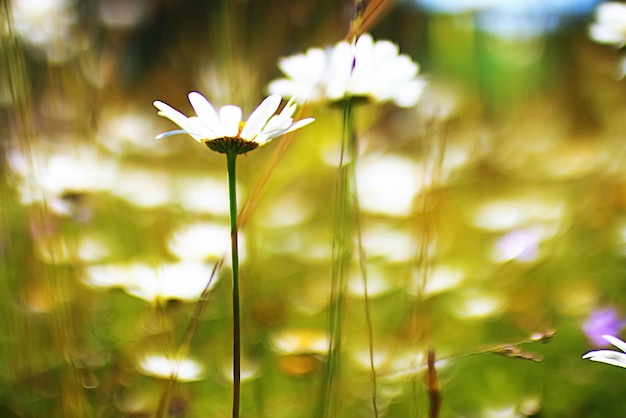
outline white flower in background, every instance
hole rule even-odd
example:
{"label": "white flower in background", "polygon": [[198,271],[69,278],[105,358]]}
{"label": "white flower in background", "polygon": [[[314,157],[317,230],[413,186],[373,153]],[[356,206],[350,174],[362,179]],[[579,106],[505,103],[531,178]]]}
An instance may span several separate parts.
{"label": "white flower in background", "polygon": [[78,20],[78,16],[75,10],[75,2],[70,0],[15,0],[8,5],[11,9],[11,19],[15,33],[32,46],[42,51],[48,59],[57,62],[63,62],[72,57],[79,49],[81,38],[75,32],[75,27]]}
{"label": "white flower in background", "polygon": [[339,101],[346,97],[365,98],[377,102],[391,101],[402,107],[411,107],[417,103],[426,84],[424,80],[417,77],[419,66],[408,55],[400,54],[398,46],[387,40],[374,41],[371,35],[363,34],[353,44],[342,41],[327,49],[311,48],[305,52],[280,59],[278,66],[286,77],[272,81],[268,86],[268,92],[286,97],[293,97],[298,101]]}
{"label": "white flower in background", "polygon": [[607,2],[599,5],[596,10],[596,21],[589,26],[589,36],[595,41],[601,43],[614,45],[618,47],[623,47],[626,43],[626,4],[617,2]]}
{"label": "white flower in background", "polygon": [[244,153],[266,144],[277,137],[300,128],[312,122],[314,118],[307,118],[294,122],[292,117],[297,107],[293,101],[288,102],[280,113],[275,115],[282,98],[278,95],[272,95],[266,98],[252,113],[246,122],[242,121],[242,109],[233,105],[222,106],[218,113],[207,99],[198,92],[190,92],[188,97],[197,116],[188,117],[161,101],[154,101],[154,106],[159,110],[158,114],[169,119],[182,129],[159,134],[157,139],[177,134],[187,134],[197,141],[205,144],[212,150],[223,153],[230,150],[240,153]]}
{"label": "white flower in background", "polygon": [[[599,5],[596,10],[596,21],[589,26],[589,34],[590,38],[599,43],[612,45],[618,48],[622,48],[626,43],[626,3],[612,2],[607,2]],[[622,80],[626,75],[626,55],[623,55],[617,67],[617,77]]]}
{"label": "white flower in background", "polygon": [[[86,270],[84,281],[90,287],[103,289],[110,288],[120,288],[130,295],[154,304],[169,300],[177,300],[189,302],[196,301],[204,292],[213,270],[214,265],[196,261],[185,261],[174,263],[165,263],[156,267],[141,263],[136,263],[124,265],[108,264],[90,266]],[[217,275],[210,284],[208,288],[212,289],[218,282]]]}
{"label": "white flower in background", "polygon": [[587,353],[581,358],[604,363],[624,368],[626,368],[626,342],[625,342],[618,338],[610,335],[603,335],[602,338],[621,350],[621,352],[610,350],[595,350]]}
{"label": "white flower in background", "polygon": [[172,357],[160,354],[146,354],[139,362],[137,366],[139,371],[144,374],[153,377],[164,379],[170,379],[171,375],[175,375],[177,381],[184,382],[196,381],[202,379],[203,368],[201,364],[192,359],[186,358],[177,359]]}
{"label": "white flower in background", "polygon": [[[195,222],[181,227],[174,231],[168,241],[167,246],[171,254],[181,260],[194,261],[200,261],[208,259],[218,259],[228,252],[231,244],[230,237],[230,228],[226,223],[212,222]],[[245,234],[240,232],[238,241],[239,245],[239,262],[243,263],[246,257],[244,251],[246,243]]]}

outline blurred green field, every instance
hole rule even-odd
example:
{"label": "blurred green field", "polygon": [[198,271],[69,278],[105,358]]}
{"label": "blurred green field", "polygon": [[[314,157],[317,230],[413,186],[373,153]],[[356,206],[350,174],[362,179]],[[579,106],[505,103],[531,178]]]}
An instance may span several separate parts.
{"label": "blurred green field", "polygon": [[[624,50],[592,41],[587,31],[594,18],[593,2],[580,11],[572,0],[562,11],[533,9],[521,17],[510,11],[488,15],[490,5],[445,12],[426,7],[429,2],[395,1],[369,28],[375,39],[389,39],[420,65],[420,76],[428,83],[416,107],[401,108],[389,103],[364,103],[353,108],[360,151],[356,168],[368,299],[356,258],[349,264],[342,318],[341,354],[330,394],[323,392],[323,375],[328,357],[334,204],[342,130],[342,108],[306,102],[297,117],[316,117],[313,124],[238,159],[238,190],[243,224],[240,230],[243,356],[241,417],[317,417],[320,400],[328,396],[333,417],[433,417],[427,382],[427,352],[433,350],[440,389],[442,418],[574,417],[599,418],[626,416],[623,394],[625,370],[580,359],[583,354],[598,347],[582,327],[592,314],[614,308],[617,334],[626,322],[626,148],[626,87],[620,73]],[[200,91],[215,105],[238,104],[247,116],[267,94],[267,82],[282,76],[276,64],[281,57],[334,44],[346,36],[354,10],[353,2],[324,0],[47,1],[1,0],[0,5],[0,399],[0,417],[153,417],[165,396],[169,397],[166,417],[231,417],[232,323],[229,257],[206,289],[214,267],[230,251],[225,158],[185,137],[153,139],[174,126],[156,115],[152,102],[159,99],[190,115],[187,92]],[[175,384],[170,378],[176,352],[185,353]],[[544,25],[529,32],[528,21]]]}

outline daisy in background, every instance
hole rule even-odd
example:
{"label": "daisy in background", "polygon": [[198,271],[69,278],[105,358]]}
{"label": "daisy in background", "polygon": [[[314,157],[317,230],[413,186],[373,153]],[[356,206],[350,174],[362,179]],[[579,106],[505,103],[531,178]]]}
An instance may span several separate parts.
{"label": "daisy in background", "polygon": [[411,107],[416,105],[426,84],[424,80],[418,77],[419,65],[408,56],[400,53],[397,45],[387,40],[374,41],[370,34],[365,33],[352,43],[341,41],[331,47],[323,48],[310,48],[306,52],[283,58],[279,62],[278,66],[286,77],[269,82],[268,92],[286,97],[293,97],[299,102],[309,101],[314,102],[337,102],[349,97],[354,98],[362,98],[376,102],[385,102],[390,101],[401,107]]}
{"label": "daisy in background", "polygon": [[[619,49],[626,45],[626,3],[614,2],[607,2],[599,5],[596,10],[596,19],[589,27],[588,32],[591,39],[599,43],[612,45]],[[619,78],[626,76],[626,55],[623,55],[619,66]]]}
{"label": "daisy in background", "polygon": [[621,350],[621,352],[610,350],[595,350],[587,353],[581,358],[604,363],[624,368],[626,368],[626,342],[616,337],[609,335],[604,335],[602,338]]}
{"label": "daisy in background", "polygon": [[[158,139],[177,134],[188,134],[195,140],[206,145],[209,149],[226,155],[227,163],[231,249],[233,333],[233,418],[239,418],[241,375],[241,339],[239,283],[239,263],[236,182],[236,155],[246,153],[266,144],[277,137],[300,128],[312,122],[314,118],[307,118],[294,122],[293,117],[297,105],[291,100],[286,104],[280,113],[275,114],[281,102],[280,95],[270,95],[252,112],[247,121],[243,122],[241,108],[233,105],[222,106],[218,113],[209,101],[198,92],[192,92],[187,96],[197,116],[188,117],[170,106],[160,101],[153,102],[159,114],[177,124],[181,129],[163,133],[157,136]],[[166,409],[167,395],[165,391],[157,416],[161,416]],[[206,299],[201,299],[201,303],[206,303]],[[177,377],[172,374],[172,380]]]}
{"label": "daisy in background", "polygon": [[589,26],[589,35],[594,41],[605,44],[610,44],[620,48],[626,44],[626,4],[617,2],[607,2],[599,5],[596,10],[596,21]]}
{"label": "daisy in background", "polygon": [[[306,101],[339,104],[343,110],[343,122],[341,148],[335,200],[335,222],[332,245],[333,253],[333,268],[329,306],[330,326],[329,331],[330,341],[322,379],[323,383],[317,409],[319,414],[329,415],[332,408],[334,394],[338,392],[336,374],[342,344],[340,332],[343,320],[343,307],[340,302],[345,296],[348,264],[356,254],[360,262],[360,275],[362,279],[365,316],[369,318],[369,301],[365,264],[366,256],[362,246],[358,196],[354,193],[357,188],[356,168],[359,153],[356,124],[353,108],[357,102],[391,102],[401,107],[412,107],[416,105],[425,87],[425,81],[418,77],[419,67],[408,55],[400,54],[398,45],[386,40],[376,41],[366,33],[349,42],[345,40],[325,49],[311,48],[304,53],[280,59],[278,66],[286,77],[269,82],[268,89],[270,93],[293,98],[301,103]],[[372,327],[368,318],[366,331],[369,342],[369,356],[372,380],[372,400],[374,413],[377,417],[376,376]],[[354,248],[356,242],[359,248]]]}

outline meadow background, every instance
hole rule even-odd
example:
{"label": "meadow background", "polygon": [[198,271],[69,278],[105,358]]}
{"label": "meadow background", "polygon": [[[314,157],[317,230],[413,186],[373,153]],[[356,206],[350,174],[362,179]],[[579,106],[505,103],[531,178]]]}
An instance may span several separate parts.
{"label": "meadow background", "polygon": [[[419,64],[427,86],[417,106],[410,108],[371,103],[355,107],[360,153],[357,174],[369,295],[366,305],[359,273],[348,275],[341,360],[332,394],[324,394],[321,382],[327,349],[334,192],[342,128],[342,109],[310,103],[301,108],[301,117],[315,116],[316,123],[238,159],[239,202],[247,201],[243,227],[241,274],[244,360],[242,417],[314,417],[322,397],[331,397],[334,417],[374,417],[371,400],[374,383],[379,417],[429,417],[430,398],[425,378],[427,350],[433,351],[441,398],[440,417],[625,417],[624,370],[580,359],[585,352],[597,348],[593,338],[608,321],[619,332],[626,317],[625,267],[626,235],[626,88],[620,73],[621,50],[593,42],[587,34],[597,1],[494,2],[435,2],[395,1],[369,30],[376,39],[390,39]],[[231,308],[228,261],[219,269],[202,304],[197,303],[216,264],[229,249],[228,208],[225,159],[187,138],[153,139],[173,125],[157,116],[151,102],[159,99],[190,115],[186,94],[197,89],[216,105],[238,104],[247,116],[267,93],[266,83],[279,76],[278,58],[340,41],[349,30],[355,4],[337,0],[169,0],[0,1],[0,417],[151,417],[165,394],[169,397],[168,417],[230,417]],[[167,361],[179,348],[186,340],[185,365],[173,385]],[[370,367],[368,325],[373,337],[375,380]]]}

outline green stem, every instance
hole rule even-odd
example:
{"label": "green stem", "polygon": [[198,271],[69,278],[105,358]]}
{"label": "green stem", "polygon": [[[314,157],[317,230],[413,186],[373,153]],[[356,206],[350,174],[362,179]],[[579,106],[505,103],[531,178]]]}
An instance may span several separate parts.
{"label": "green stem", "polygon": [[328,417],[333,415],[336,391],[334,389],[340,376],[340,360],[342,340],[342,320],[346,287],[346,272],[348,268],[348,264],[352,257],[351,222],[349,218],[352,213],[350,208],[348,167],[351,161],[346,161],[346,155],[351,130],[352,99],[346,99],[344,103],[342,140],[337,182],[335,192],[335,200],[332,251],[331,291],[329,305],[329,347],[325,366],[322,378],[322,386],[319,400],[315,413],[315,418],[322,417]]}
{"label": "green stem", "polygon": [[375,418],[379,417],[377,402],[377,382],[374,358],[374,338],[369,296],[366,263],[366,255],[363,246],[360,205],[357,190],[357,178],[356,174],[358,158],[358,144],[354,118],[350,105],[345,111],[344,122],[345,135],[347,139],[347,146],[350,159],[348,175],[348,182],[349,188],[348,193],[351,198],[351,206],[353,223],[353,227],[356,235],[358,263],[363,285],[363,293],[364,311],[366,323],[366,330],[368,345],[370,369],[370,373],[372,381],[372,407]]}
{"label": "green stem", "polygon": [[239,290],[239,269],[238,250],[237,227],[237,208],[236,185],[236,161],[237,153],[233,151],[226,152],[228,177],[231,241],[232,286],[233,331],[233,403],[232,418],[239,418],[240,400],[240,379],[241,355],[240,332],[240,313]]}

